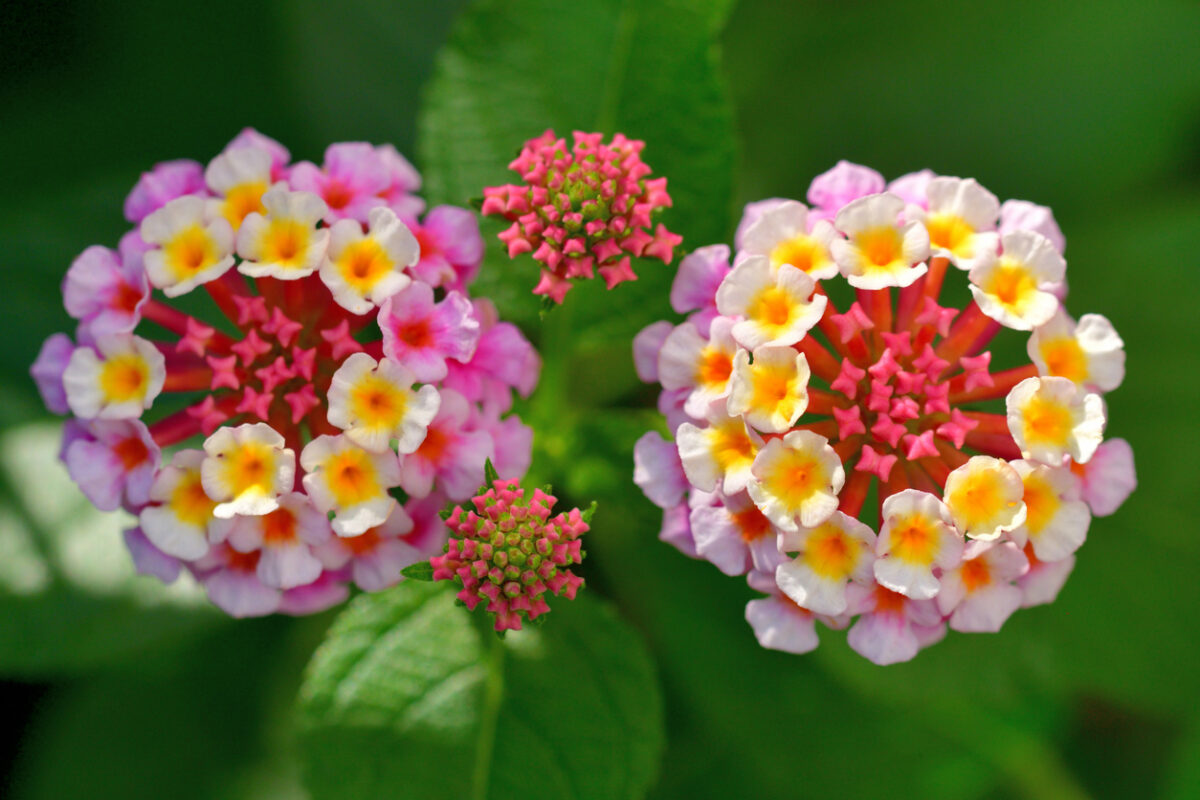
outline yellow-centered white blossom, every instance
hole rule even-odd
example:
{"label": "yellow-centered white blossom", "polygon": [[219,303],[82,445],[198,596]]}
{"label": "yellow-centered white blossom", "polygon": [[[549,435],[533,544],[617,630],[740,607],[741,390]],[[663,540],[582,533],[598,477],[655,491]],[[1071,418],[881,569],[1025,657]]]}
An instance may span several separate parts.
{"label": "yellow-centered white blossom", "polygon": [[261,515],[270,513],[279,507],[278,496],[293,490],[295,475],[295,453],[287,447],[283,436],[265,422],[218,428],[204,443],[205,458],[201,468],[204,489],[209,497],[218,502],[213,512],[216,517],[229,519],[236,515]]}
{"label": "yellow-centered white blossom", "polygon": [[351,219],[340,220],[332,226],[327,252],[320,269],[320,276],[338,304],[355,314],[365,314],[410,284],[412,280],[403,270],[419,263],[420,251],[418,240],[390,208],[380,207],[370,211],[368,218],[368,232],[364,234],[360,223]]}
{"label": "yellow-centered white blossom", "polygon": [[145,409],[149,408],[162,389],[166,377],[165,358],[152,343],[132,334],[115,334],[96,338],[94,347],[80,346],[73,351],[63,374],[63,386],[69,407],[75,416],[85,419],[126,419],[139,417]]}
{"label": "yellow-centered white blossom", "polygon": [[882,586],[915,599],[928,599],[936,596],[941,585],[933,572],[934,568],[951,569],[960,562],[964,545],[962,537],[955,528],[949,511],[943,503],[930,493],[912,489],[907,489],[888,496],[882,506],[883,524],[876,545],[875,578]]}
{"label": "yellow-centered white blossom", "polygon": [[929,236],[932,255],[945,257],[964,272],[996,254],[1000,236],[994,231],[1001,206],[997,198],[973,179],[962,179],[954,177],[938,177],[931,180],[927,188],[928,210],[912,205],[905,212],[913,218],[923,222]]}
{"label": "yellow-centered white blossom", "polygon": [[140,525],[147,538],[159,549],[168,555],[187,560],[196,560],[208,553],[210,542],[210,527],[215,521],[213,511],[217,503],[208,496],[202,484],[201,465],[205,458],[204,452],[197,450],[182,450],[175,453],[170,464],[163,467],[155,477],[150,490],[151,504],[142,510],[139,516]]}
{"label": "yellow-centered white blossom", "polygon": [[1106,420],[1103,400],[1099,395],[1087,393],[1065,377],[1028,378],[1013,388],[1006,397],[1007,419],[1009,429],[1024,458],[1055,466],[1061,465],[1067,456],[1078,463],[1086,463],[1101,443]]}
{"label": "yellow-centered white blossom", "polygon": [[688,479],[692,484],[704,491],[719,490],[729,496],[743,490],[751,479],[751,467],[762,443],[762,439],[739,418],[713,412],[709,417],[707,427],[701,428],[689,422],[683,423],[676,432],[676,441],[683,468]]}
{"label": "yellow-centered white blossom", "polygon": [[424,385],[413,391],[414,375],[398,363],[386,358],[378,362],[366,353],[356,353],[349,356],[333,375],[328,394],[329,405],[328,422],[346,431],[346,436],[363,448],[377,452],[387,450],[392,439],[398,439],[398,452],[402,454],[413,453],[420,445],[440,405],[439,393],[433,385]]}
{"label": "yellow-centered white blossom", "polygon": [[1022,230],[1002,236],[1002,254],[979,261],[969,272],[970,289],[981,312],[1005,326],[1017,330],[1031,330],[1049,321],[1059,307],[1059,301],[1054,292],[1059,289],[1065,277],[1066,262],[1048,239],[1038,233]]}
{"label": "yellow-centered white blossom", "polygon": [[211,191],[220,197],[210,202],[213,212],[227,220],[233,231],[237,231],[246,217],[252,212],[264,213],[262,198],[271,185],[271,157],[267,151],[256,147],[237,147],[220,154],[209,163],[205,171],[205,181]]}
{"label": "yellow-centered white blossom", "polygon": [[801,270],[815,280],[830,279],[838,274],[838,268],[833,259],[830,247],[837,234],[829,220],[818,220],[809,231],[808,220],[808,207],[796,201],[788,200],[767,211],[747,229],[742,242],[741,253],[765,256],[774,270],[787,264]]}
{"label": "yellow-centered white blossom", "polygon": [[891,193],[881,193],[860,198],[849,203],[839,211],[835,219],[835,227],[849,238],[833,240],[832,252],[841,272],[852,286],[862,289],[877,289],[908,286],[925,274],[928,268],[923,262],[930,256],[929,234],[921,222],[912,219],[898,225],[898,218],[905,207],[904,201]]}
{"label": "yellow-centered white blossom", "polygon": [[711,405],[727,397],[729,392],[733,358],[738,349],[731,332],[735,321],[726,317],[718,317],[711,322],[708,340],[702,337],[694,325],[686,322],[674,328],[664,341],[658,357],[658,374],[664,388],[671,390],[692,389],[684,404],[685,413],[697,419],[705,419]]}
{"label": "yellow-centered white blossom", "polygon": [[798,605],[814,613],[835,616],[847,611],[846,587],[848,580],[866,584],[871,581],[876,535],[868,526],[838,510],[825,521],[815,528],[802,527],[779,535],[779,549],[785,553],[796,553],[795,557],[777,566],[775,576],[778,588]]}
{"label": "yellow-centered white blossom", "polygon": [[752,364],[750,353],[742,348],[734,358],[727,409],[732,416],[740,415],[753,427],[760,431],[779,433],[788,431],[808,406],[807,388],[811,373],[805,356],[791,347],[765,345],[754,350]]}
{"label": "yellow-centered white blossom", "polygon": [[330,235],[328,229],[318,229],[317,224],[327,212],[327,206],[321,198],[310,192],[292,192],[280,187],[275,187],[263,194],[262,201],[266,214],[252,212],[245,217],[237,235],[237,252],[244,260],[237,269],[249,277],[273,277],[283,280],[293,280],[305,277],[316,271],[324,259]]}
{"label": "yellow-centered white blossom", "polygon": [[144,265],[150,283],[169,297],[179,296],[199,285],[218,278],[233,266],[234,233],[228,221],[211,213],[208,204],[200,197],[189,195],[174,199],[144,218],[140,226],[140,236],[146,243],[155,246],[144,254]]}
{"label": "yellow-centered white blossom", "polygon": [[747,487],[749,494],[764,515],[783,531],[795,531],[800,526],[815,527],[830,517],[838,507],[837,495],[845,482],[845,473],[840,459],[824,437],[809,431],[793,431],[782,437],[773,439],[760,449],[752,465],[752,478]]}
{"label": "yellow-centered white blossom", "polygon": [[1010,538],[1021,547],[1030,541],[1038,561],[1053,562],[1068,558],[1084,543],[1091,519],[1091,513],[1087,505],[1081,498],[1079,479],[1066,466],[1051,466],[1023,460],[1011,462],[1023,481],[1023,498],[1028,510],[1025,522],[1009,533]]}
{"label": "yellow-centered white blossom", "polygon": [[972,539],[994,540],[1025,521],[1026,510],[1022,499],[1024,491],[1020,476],[1012,466],[1004,460],[987,456],[975,456],[950,473],[945,484],[944,501],[957,528]]}
{"label": "yellow-centered white blossom", "polygon": [[1027,346],[1028,353],[1041,375],[1063,377],[1091,391],[1108,392],[1118,387],[1123,380],[1125,359],[1124,343],[1106,318],[1098,314],[1084,314],[1076,324],[1061,307],[1049,321],[1034,329]]}
{"label": "yellow-centered white blossom", "polygon": [[322,435],[313,439],[301,452],[300,463],[306,474],[303,479],[303,485],[316,507],[326,514],[333,513],[332,528],[340,537],[357,536],[384,522],[397,503],[387,490],[400,484],[401,473],[397,455],[389,450],[374,452],[363,449],[345,435],[334,436]]}
{"label": "yellow-centered white blossom", "polygon": [[717,308],[722,315],[742,318],[732,328],[733,337],[742,347],[752,350],[766,344],[789,345],[799,342],[821,318],[827,303],[825,295],[814,295],[816,284],[810,276],[793,266],[784,265],[777,269],[772,268],[768,259],[762,256],[751,256],[741,260],[723,280],[716,293]]}

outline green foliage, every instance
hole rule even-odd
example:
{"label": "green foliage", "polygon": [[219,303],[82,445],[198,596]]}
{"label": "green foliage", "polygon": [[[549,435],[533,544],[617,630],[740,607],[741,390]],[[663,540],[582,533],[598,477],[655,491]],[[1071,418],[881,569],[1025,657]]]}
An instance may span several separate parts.
{"label": "green foliage", "polygon": [[[505,169],[524,142],[550,127],[569,140],[572,130],[619,132],[647,142],[643,155],[656,176],[666,175],[675,207],[664,214],[663,223],[689,241],[706,242],[727,236],[730,227],[733,154],[732,117],[713,35],[731,4],[725,0],[587,0],[570,4],[569,11],[553,0],[481,1],[459,19],[445,48],[439,53],[420,116],[418,148],[431,201],[463,204],[486,186],[515,182],[519,177]],[[592,304],[573,291],[567,302],[583,305],[587,323],[574,331],[577,346],[589,340],[628,344],[638,321],[664,298],[674,270],[648,260],[637,267],[639,282],[621,286],[621,294]],[[537,281],[537,265],[528,256],[511,263],[493,238],[501,226],[487,220],[488,255],[477,290],[496,299],[504,317],[533,325],[537,320],[538,300],[527,293]],[[615,301],[624,313],[612,313]]]}
{"label": "green foliage", "polygon": [[433,580],[433,569],[429,561],[420,561],[401,570],[401,575],[407,579],[425,582],[429,582]]}
{"label": "green foliage", "polygon": [[8,796],[16,800],[49,800],[78,797],[105,800],[168,796],[180,800],[292,800],[299,795],[294,763],[276,728],[290,709],[300,670],[326,620],[319,617],[294,625],[282,619],[251,620],[211,632],[170,654],[158,652],[133,667],[110,670],[88,681],[78,681],[54,690],[39,706],[28,736],[28,756],[22,763]]}
{"label": "green foliage", "polygon": [[208,606],[201,590],[185,578],[169,588],[154,578],[137,576],[121,538],[121,526],[133,524],[132,518],[99,512],[79,492],[56,457],[61,435],[58,425],[38,424],[8,431],[0,440],[0,577],[0,675],[34,677],[77,672],[134,658],[191,638],[224,619]]}
{"label": "green foliage", "polygon": [[488,797],[496,800],[537,795],[603,799],[640,796],[653,777],[662,743],[660,704],[650,660],[637,638],[608,608],[586,595],[556,606],[549,624],[496,638],[472,623],[472,616],[456,605],[449,586],[406,582],[388,591],[356,598],[336,622],[310,664],[300,696],[300,741],[308,786],[315,800],[405,795],[426,798]]}

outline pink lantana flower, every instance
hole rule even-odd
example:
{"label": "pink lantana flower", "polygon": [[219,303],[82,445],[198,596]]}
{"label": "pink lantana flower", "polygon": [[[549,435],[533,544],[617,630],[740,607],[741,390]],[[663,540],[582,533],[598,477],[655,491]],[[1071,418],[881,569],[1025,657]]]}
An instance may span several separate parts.
{"label": "pink lantana flower", "polygon": [[807,198],[813,209],[814,221],[833,218],[839,210],[851,202],[865,196],[885,191],[885,181],[882,175],[870,168],[842,160],[829,170],[815,178],[808,189]]}
{"label": "pink lantana flower", "polygon": [[700,248],[684,257],[681,261],[671,289],[670,300],[672,308],[680,314],[693,312],[688,319],[702,335],[707,336],[711,323],[719,314],[716,302],[716,290],[731,270],[729,248],[723,244]]}
{"label": "pink lantana flower", "polygon": [[415,451],[405,457],[401,466],[399,485],[412,497],[425,497],[430,493],[436,480],[449,500],[459,502],[471,498],[474,489],[483,482],[485,463],[493,457],[494,440],[486,432],[468,430],[469,404],[463,396],[450,389],[442,389],[441,404],[422,441]]}
{"label": "pink lantana flower", "polygon": [[470,360],[478,344],[481,326],[468,299],[459,292],[452,291],[435,304],[433,288],[418,280],[386,300],[380,308],[379,323],[383,333],[383,353],[411,371],[420,382],[439,381],[447,376],[447,359],[453,359],[463,363]]}
{"label": "pink lantana flower", "polygon": [[[56,333],[44,343],[31,372],[48,409],[68,417],[60,456],[83,493],[101,510],[125,509],[139,518],[124,538],[139,571],[170,581],[185,569],[204,585],[214,603],[234,616],[311,613],[345,600],[352,582],[371,592],[400,581],[403,567],[441,550],[447,529],[437,514],[449,496],[464,500],[484,478],[485,459],[492,458],[509,478],[520,478],[530,463],[532,431],[510,412],[514,390],[528,396],[537,382],[541,363],[531,344],[485,300],[468,296],[480,249],[470,212],[441,206],[425,221],[450,269],[419,270],[420,244],[412,229],[424,202],[413,194],[421,178],[394,149],[354,143],[330,146],[324,166],[292,165],[286,147],[247,128],[205,167],[188,161],[161,165],[142,177],[126,205],[137,227],[122,237],[118,251],[89,246],[71,266],[64,282],[64,306],[79,323],[75,338]],[[172,299],[198,290],[206,301],[177,307]],[[425,277],[439,273],[439,303]]]}
{"label": "pink lantana flower", "polygon": [[175,198],[187,195],[204,194],[206,190],[203,165],[191,160],[175,160],[158,164],[150,171],[143,174],[124,202],[124,215],[129,222],[138,223],[151,213]]}
{"label": "pink lantana flower", "polygon": [[877,584],[870,586],[851,584],[847,589],[850,614],[858,617],[846,638],[850,647],[867,659],[879,665],[885,665],[911,660],[920,649],[940,641],[946,635],[942,616],[933,600],[915,600]]}
{"label": "pink lantana flower", "polygon": [[574,279],[589,279],[598,271],[609,289],[626,280],[636,279],[630,262],[633,257],[657,258],[668,264],[681,238],[660,225],[651,233],[656,213],[671,205],[665,178],[647,179],[651,171],[639,155],[645,144],[617,133],[607,145],[599,133],[575,132],[573,148],[549,130],[527,143],[509,168],[520,174],[524,184],[484,188],[483,215],[501,215],[513,224],[500,235],[511,259],[526,251],[542,264],[541,279],[534,291],[560,304]]}
{"label": "pink lantana flower", "polygon": [[777,550],[763,570],[753,569],[746,575],[749,587],[767,596],[749,601],[745,609],[745,617],[762,647],[797,654],[809,652],[820,645],[815,623],[819,620],[827,627],[836,630],[844,629],[850,622],[847,614],[829,615],[816,613],[799,605],[780,589],[775,577],[776,571],[786,562],[786,557]]}
{"label": "pink lantana flower", "polygon": [[161,464],[161,452],[145,425],[139,420],[98,420],[85,424],[86,437],[77,439],[64,450],[64,461],[70,475],[90,501],[100,510],[113,511],[120,507],[135,511],[149,502],[151,485]]}
{"label": "pink lantana flower", "polygon": [[451,206],[437,206],[430,210],[413,230],[420,245],[420,261],[410,269],[414,276],[432,286],[458,290],[472,282],[478,273],[483,257],[484,245],[475,214],[465,209]]}
{"label": "pink lantana flower", "polygon": [[415,193],[421,188],[421,176],[412,164],[389,143],[377,147],[376,152],[385,167],[389,180],[388,185],[380,194],[390,209],[406,223],[414,221],[425,207],[425,201]]}
{"label": "pink lantana flower", "polygon": [[[643,440],[635,451],[636,481],[664,514],[664,530],[690,554],[714,561],[724,572],[743,572],[747,562],[724,532],[725,499],[744,490],[780,534],[775,542],[791,559],[773,575],[779,591],[808,612],[861,614],[850,634],[850,645],[878,664],[906,660],[953,628],[959,631],[995,630],[1018,606],[1052,601],[1070,571],[1094,515],[1113,512],[1137,485],[1131,449],[1123,440],[1105,441],[1105,393],[1119,388],[1125,369],[1124,345],[1112,322],[1097,314],[1068,316],[1062,236],[1049,209],[1022,201],[1001,201],[974,180],[916,171],[888,183],[875,171],[844,162],[812,182],[807,205],[779,197],[750,204],[739,227],[730,270],[723,245],[698,249],[681,264],[670,302],[688,321],[653,323],[633,341],[638,377],[663,387],[658,401],[678,450],[686,486],[680,491],[658,439]],[[962,309],[941,305],[947,276],[958,276],[972,297]],[[1030,360],[1000,365],[998,354],[1019,352],[1023,340]],[[1017,347],[989,348],[1001,333],[1018,337]],[[697,325],[711,302],[718,313],[703,332]]]}
{"label": "pink lantana flower", "polygon": [[443,382],[446,387],[454,389],[473,402],[478,402],[484,407],[506,412],[512,396],[511,388],[515,388],[520,396],[527,398],[537,384],[541,369],[541,360],[534,348],[515,325],[500,320],[494,304],[488,299],[477,299],[473,301],[474,315],[480,322],[479,339],[471,356],[466,362],[456,358],[446,360],[447,374]]}
{"label": "pink lantana flower", "polygon": [[150,287],[140,255],[136,250],[124,250],[120,254],[102,247],[94,246],[86,249],[72,264],[63,283],[64,304],[69,314],[86,327],[91,337],[132,332],[140,320],[141,308],[150,296]]}
{"label": "pink lantana flower", "polygon": [[291,189],[310,192],[321,198],[326,205],[325,222],[332,224],[341,219],[353,219],[366,224],[371,209],[388,204],[383,195],[393,187],[392,176],[376,148],[365,142],[351,142],[331,145],[326,149],[323,166],[319,168],[310,162],[301,162],[291,167],[288,178]]}
{"label": "pink lantana flower", "polygon": [[[379,591],[401,581],[401,571],[410,565],[429,558],[434,553],[425,551],[408,540],[414,528],[413,521],[403,507],[397,505],[384,522],[355,537],[332,537],[315,549],[315,554],[328,569],[349,568],[354,582],[364,591]],[[434,549],[440,552],[442,541]]]}

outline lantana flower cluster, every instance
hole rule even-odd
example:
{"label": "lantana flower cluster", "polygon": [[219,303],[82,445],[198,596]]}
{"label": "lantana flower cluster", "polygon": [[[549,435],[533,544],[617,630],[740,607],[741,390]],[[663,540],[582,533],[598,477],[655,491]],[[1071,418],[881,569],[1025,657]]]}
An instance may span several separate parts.
{"label": "lantana flower cluster", "polygon": [[[424,211],[418,172],[392,147],[357,143],[333,144],[321,164],[293,162],[282,144],[247,128],[207,165],[187,160],[164,162],[142,176],[125,202],[125,216],[134,226],[115,249],[90,246],[71,265],[63,284],[65,310],[79,322],[73,338],[61,333],[47,339],[31,371],[50,411],[68,415],[61,458],[84,494],[102,511],[125,510],[138,519],[124,536],[138,568],[170,583],[186,568],[205,586],[212,601],[233,616],[313,612],[344,600],[351,582],[371,592],[398,582],[402,568],[442,551],[447,533],[438,513],[445,503],[471,498],[489,458],[505,476],[520,476],[529,464],[532,431],[509,412],[513,390],[527,396],[539,377],[540,359],[516,327],[499,320],[491,302],[467,294],[482,259],[483,244],[473,212],[447,205]],[[198,291],[207,298],[188,297],[188,312],[170,301]]]}
{"label": "lantana flower cluster", "polygon": [[569,567],[580,564],[585,555],[579,537],[588,531],[591,511],[582,512],[577,508],[551,516],[557,498],[538,488],[529,497],[516,481],[495,478],[490,487],[483,486],[471,500],[472,509],[456,506],[446,521],[451,533],[445,554],[430,559],[433,580],[454,580],[461,588],[456,597],[471,611],[483,603],[486,612],[493,615],[495,631],[521,630],[523,618],[532,622],[550,611],[546,592],[573,600],[585,583]]}
{"label": "lantana flower cluster", "polygon": [[[815,622],[848,630],[849,646],[879,665],[908,660],[947,632],[995,632],[1017,608],[1052,602],[1071,571],[1093,515],[1112,514],[1136,485],[1132,451],[1123,439],[1105,440],[1105,393],[1118,387],[1124,375],[1124,345],[1108,319],[1093,313],[1075,319],[1066,312],[1065,241],[1049,209],[1024,201],[1000,201],[976,181],[922,171],[887,182],[876,171],[844,161],[812,182],[806,203],[777,198],[748,205],[732,251],[724,245],[705,246],[683,258],[669,299],[675,311],[689,315],[684,323],[655,322],[635,338],[635,361],[642,380],[663,385],[660,403],[674,442],[648,432],[635,446],[635,480],[665,513],[661,537],[767,595],[749,603],[745,613],[763,647],[801,653],[818,646]],[[998,369],[988,348],[1005,328],[1026,334],[1029,363]],[[965,278],[972,298],[962,310],[939,304],[946,275]]]}
{"label": "lantana flower cluster", "polygon": [[513,224],[498,236],[506,246],[510,259],[527,252],[542,265],[540,281],[533,291],[561,304],[574,279],[591,279],[597,270],[610,290],[623,281],[636,280],[630,257],[658,258],[668,265],[681,238],[659,223],[651,234],[654,218],[661,209],[671,205],[666,178],[648,179],[651,169],[641,159],[643,141],[630,140],[618,132],[607,145],[599,133],[574,132],[574,145],[569,150],[565,141],[549,130],[526,143],[509,168],[520,174],[524,184],[484,188],[483,215],[500,215]]}

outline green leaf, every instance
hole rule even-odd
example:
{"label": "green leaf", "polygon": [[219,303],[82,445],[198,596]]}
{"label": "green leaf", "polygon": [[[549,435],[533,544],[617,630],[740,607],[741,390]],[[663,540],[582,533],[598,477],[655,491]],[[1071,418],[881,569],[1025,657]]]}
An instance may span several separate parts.
{"label": "green leaf", "polygon": [[[734,155],[733,114],[719,69],[719,51],[713,39],[731,4],[726,0],[581,0],[566,7],[553,0],[479,0],[457,20],[447,46],[439,53],[418,121],[418,149],[431,202],[461,204],[485,187],[518,180],[506,167],[526,141],[551,128],[568,139],[573,130],[620,132],[647,143],[643,155],[656,176],[666,176],[674,207],[663,214],[662,223],[685,238],[686,249],[721,240],[729,233]],[[585,281],[568,295],[567,304],[583,304],[580,329],[599,326],[595,341],[628,341],[637,329],[663,313],[674,268],[646,260],[636,267],[640,279],[595,302],[579,296]],[[495,220],[485,220],[483,231],[489,250],[475,292],[495,299],[504,318],[537,327],[539,303],[530,293],[537,279],[537,264],[528,257],[510,262],[494,235],[502,228]]]}
{"label": "green leaf", "polygon": [[33,676],[73,672],[124,661],[190,638],[224,619],[205,600],[202,590],[185,575],[169,587],[154,578],[136,575],[120,530],[134,523],[132,516],[98,512],[72,483],[57,458],[62,426],[55,424],[36,424],[8,431],[0,439],[0,615],[0,675]]}
{"label": "green leaf", "polygon": [[490,488],[494,485],[494,482],[499,480],[499,475],[490,458],[485,460],[485,465],[484,469],[485,473],[485,485]]}
{"label": "green leaf", "polygon": [[[150,659],[131,668],[107,671],[91,678],[54,686],[39,704],[22,741],[11,787],[4,796],[13,800],[51,800],[55,798],[86,797],[90,800],[113,800],[146,797],[170,797],[174,800],[229,800],[234,795],[227,783],[236,773],[264,766],[270,756],[263,727],[270,719],[268,706],[278,686],[294,686],[282,667],[298,671],[288,637],[298,623],[288,618],[251,620],[223,628],[166,657]],[[277,797],[261,791],[244,797],[265,800]]]}
{"label": "green leaf", "polygon": [[660,701],[650,660],[637,636],[607,607],[587,596],[555,605],[549,624],[511,633],[502,640],[480,631],[466,612],[456,606],[449,586],[407,582],[383,593],[359,596],[337,620],[309,666],[299,700],[300,748],[313,800],[390,797],[515,799],[528,797],[625,798],[641,796],[654,775],[662,744]]}
{"label": "green leaf", "polygon": [[428,582],[433,580],[433,568],[429,561],[421,561],[408,566],[401,570],[401,575],[407,579],[419,581]]}

